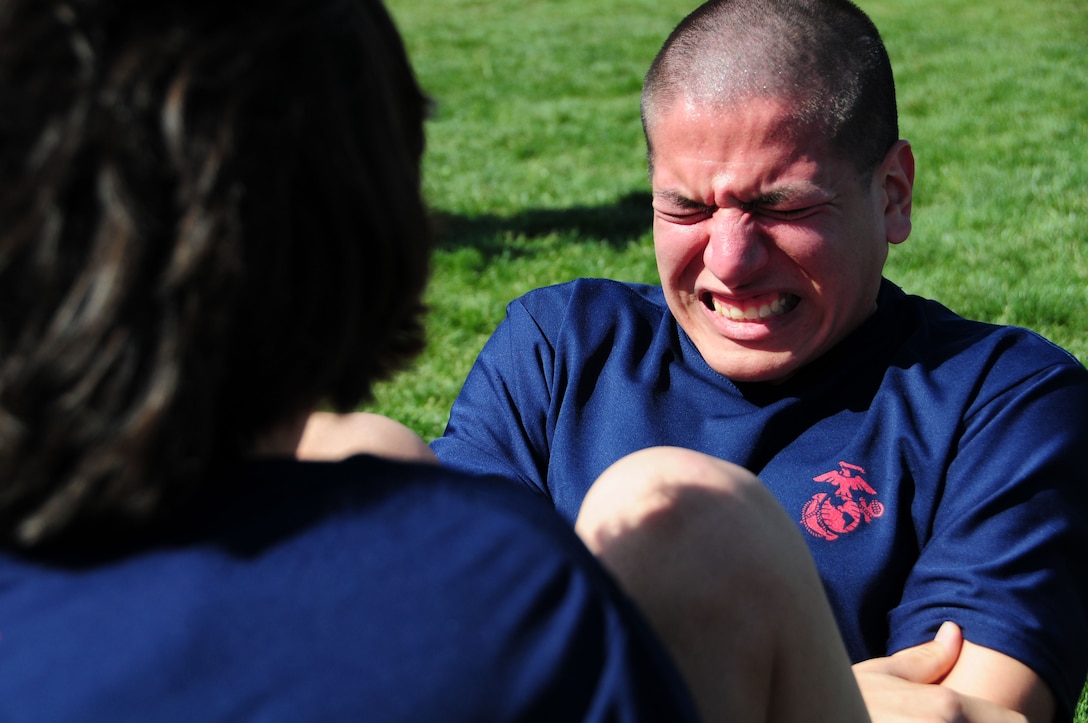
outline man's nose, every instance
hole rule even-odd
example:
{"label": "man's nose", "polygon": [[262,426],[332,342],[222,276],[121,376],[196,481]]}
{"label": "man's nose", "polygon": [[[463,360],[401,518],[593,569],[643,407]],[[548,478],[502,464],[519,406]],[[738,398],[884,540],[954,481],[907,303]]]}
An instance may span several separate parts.
{"label": "man's nose", "polygon": [[711,219],[709,240],[704,251],[704,265],[714,276],[727,286],[734,287],[744,284],[757,271],[761,269],[768,259],[767,240],[751,219],[750,215],[739,209],[719,208]]}

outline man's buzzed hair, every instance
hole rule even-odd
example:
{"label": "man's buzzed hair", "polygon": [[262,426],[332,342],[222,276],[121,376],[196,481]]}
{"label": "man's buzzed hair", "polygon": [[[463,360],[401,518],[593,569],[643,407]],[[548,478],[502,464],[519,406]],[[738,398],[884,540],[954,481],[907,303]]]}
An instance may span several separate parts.
{"label": "man's buzzed hair", "polygon": [[680,101],[719,110],[754,97],[784,98],[795,106],[798,124],[814,126],[828,138],[832,147],[854,163],[860,172],[872,171],[899,137],[893,76],[888,55],[875,25],[857,6],[847,0],[710,0],[690,14],[669,36],[645,77],[642,99],[642,119],[651,170],[654,162],[651,132],[658,118]]}

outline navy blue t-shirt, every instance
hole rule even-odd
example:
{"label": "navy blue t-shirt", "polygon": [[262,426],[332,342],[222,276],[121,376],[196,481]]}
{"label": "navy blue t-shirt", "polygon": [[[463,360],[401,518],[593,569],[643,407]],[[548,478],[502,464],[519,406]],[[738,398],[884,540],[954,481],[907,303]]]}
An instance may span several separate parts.
{"label": "navy blue t-shirt", "polygon": [[588,487],[599,474],[624,454],[655,445],[684,446],[740,464],[758,474],[805,534],[850,654],[855,661],[884,655],[929,639],[944,620],[959,622],[969,640],[1025,662],[1045,680],[1070,715],[1088,671],[1088,374],[1072,356],[1030,331],[964,320],[935,302],[908,295],[885,280],[874,315],[833,349],[781,384],[735,383],[712,370],[671,316],[659,287],[586,279],[531,292],[508,306],[508,317],[485,346],[454,405],[446,434],[432,444],[442,463],[465,470],[507,477],[547,497],[568,521],[574,521]]}
{"label": "navy blue t-shirt", "polygon": [[673,667],[646,625],[551,507],[506,483],[475,480],[432,466],[399,464],[361,456],[337,464],[266,460],[250,464],[221,505],[157,542],[105,559],[69,554],[63,564],[0,552],[0,721],[104,720],[191,721],[231,720],[502,721],[637,721],[694,720],[693,707]]}

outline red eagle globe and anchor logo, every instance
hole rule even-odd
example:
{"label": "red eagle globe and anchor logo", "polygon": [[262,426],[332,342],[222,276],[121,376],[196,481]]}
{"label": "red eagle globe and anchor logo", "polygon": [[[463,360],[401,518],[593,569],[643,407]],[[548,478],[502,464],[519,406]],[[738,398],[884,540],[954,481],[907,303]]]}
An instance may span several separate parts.
{"label": "red eagle globe and anchor logo", "polygon": [[812,478],[815,482],[833,484],[836,488],[835,493],[819,492],[806,502],[803,508],[800,522],[809,533],[816,537],[831,541],[856,529],[862,521],[868,524],[874,519],[882,516],[885,510],[883,504],[875,498],[876,492],[861,475],[865,475],[865,469],[840,460],[839,468]]}

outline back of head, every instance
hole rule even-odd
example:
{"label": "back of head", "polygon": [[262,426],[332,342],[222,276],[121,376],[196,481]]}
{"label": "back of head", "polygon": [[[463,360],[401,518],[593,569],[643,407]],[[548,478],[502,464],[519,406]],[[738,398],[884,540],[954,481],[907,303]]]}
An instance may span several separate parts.
{"label": "back of head", "polygon": [[720,111],[752,97],[782,98],[795,107],[798,124],[817,127],[835,147],[865,172],[873,168],[898,138],[896,100],[890,63],[879,33],[867,16],[848,0],[710,0],[692,13],[671,33],[652,65],[644,81],[642,112],[652,166],[652,131],[657,118],[680,101]]}
{"label": "back of head", "polygon": [[145,524],[181,509],[205,489],[216,468],[238,461],[259,435],[323,401],[345,411],[368,397],[372,383],[404,365],[422,346],[421,312],[430,246],[418,178],[426,102],[414,79],[400,39],[380,0],[0,0],[0,489],[0,533],[9,544],[27,545]]}

